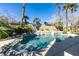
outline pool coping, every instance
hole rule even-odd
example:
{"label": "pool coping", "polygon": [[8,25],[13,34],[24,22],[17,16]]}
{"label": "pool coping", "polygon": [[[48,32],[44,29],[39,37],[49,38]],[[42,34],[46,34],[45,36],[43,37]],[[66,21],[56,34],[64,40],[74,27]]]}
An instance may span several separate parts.
{"label": "pool coping", "polygon": [[51,42],[50,43],[47,47],[45,52],[41,53],[44,55],[41,56],[45,56],[45,55],[52,46],[56,41],[56,39],[55,39]]}

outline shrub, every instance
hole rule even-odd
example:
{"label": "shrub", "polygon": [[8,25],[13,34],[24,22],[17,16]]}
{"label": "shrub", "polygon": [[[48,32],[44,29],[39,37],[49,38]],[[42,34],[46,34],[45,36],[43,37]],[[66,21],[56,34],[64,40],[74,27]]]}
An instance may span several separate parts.
{"label": "shrub", "polygon": [[23,27],[19,26],[17,28],[17,25],[14,29],[14,33],[15,31],[16,35],[21,35],[23,33],[33,32],[34,30],[34,26],[32,24],[28,24]]}
{"label": "shrub", "polygon": [[14,26],[16,25],[11,25],[11,28],[13,29],[5,31],[10,35],[8,36],[10,36],[14,35],[12,34],[15,33],[15,35],[20,35],[24,33],[33,32],[34,32],[34,26],[32,24],[28,24],[23,27],[19,26],[21,25],[18,25]]}
{"label": "shrub", "polygon": [[45,30],[46,26],[42,26],[38,29],[42,31]]}
{"label": "shrub", "polygon": [[77,32],[79,32],[79,29],[76,29]]}
{"label": "shrub", "polygon": [[79,35],[79,32],[78,32],[73,33]]}
{"label": "shrub", "polygon": [[29,25],[26,25],[23,29],[25,33],[32,32],[34,32],[34,26],[31,24],[27,24]]}
{"label": "shrub", "polygon": [[51,29],[48,27],[46,27],[45,30],[49,31]]}
{"label": "shrub", "polygon": [[63,21],[61,20],[56,20],[54,23],[55,26],[58,30],[63,31]]}
{"label": "shrub", "polygon": [[12,35],[14,31],[15,30],[6,30],[6,32],[9,36],[13,36]]}
{"label": "shrub", "polygon": [[8,37],[8,35],[5,31],[0,29],[0,39],[4,39]]}
{"label": "shrub", "polygon": [[46,31],[52,30],[57,31],[57,29],[53,26],[41,26],[39,30],[48,30]]}
{"label": "shrub", "polygon": [[14,30],[15,33],[19,35],[22,34],[23,30],[21,27],[16,27]]}
{"label": "shrub", "polygon": [[63,31],[63,34],[67,34],[67,32],[65,31]]}

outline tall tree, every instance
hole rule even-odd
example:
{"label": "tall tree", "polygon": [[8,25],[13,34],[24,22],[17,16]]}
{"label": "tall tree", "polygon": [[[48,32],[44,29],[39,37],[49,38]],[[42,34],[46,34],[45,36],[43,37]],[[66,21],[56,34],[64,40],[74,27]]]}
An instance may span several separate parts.
{"label": "tall tree", "polygon": [[65,6],[62,7],[66,10],[66,32],[68,32],[68,19],[70,7],[70,4],[68,3],[66,3]]}
{"label": "tall tree", "polygon": [[79,16],[78,16],[76,21],[75,22],[75,31],[78,32],[79,32]]}
{"label": "tall tree", "polygon": [[58,7],[58,19],[61,20],[61,12],[60,3],[57,3],[54,5]]}
{"label": "tall tree", "polygon": [[37,29],[38,31],[41,25],[40,20],[39,18],[38,18],[34,18],[34,21],[32,22],[34,22]]}
{"label": "tall tree", "polygon": [[73,34],[74,31],[74,12],[77,10],[78,6],[77,4],[71,4],[70,6],[72,15],[71,26],[71,30]]}
{"label": "tall tree", "polygon": [[23,23],[25,12],[26,3],[24,3],[22,9],[22,25],[23,27]]}

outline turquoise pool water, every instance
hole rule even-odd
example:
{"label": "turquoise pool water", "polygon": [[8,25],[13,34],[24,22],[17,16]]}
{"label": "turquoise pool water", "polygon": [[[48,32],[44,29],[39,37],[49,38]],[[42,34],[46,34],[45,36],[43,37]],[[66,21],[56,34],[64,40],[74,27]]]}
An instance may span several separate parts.
{"label": "turquoise pool water", "polygon": [[57,38],[62,41],[65,40],[66,36],[64,35],[59,35]]}
{"label": "turquoise pool water", "polygon": [[[47,47],[50,43],[50,42],[54,41],[55,41],[55,39],[59,38],[59,40],[65,40],[65,36],[64,35],[52,36],[51,34],[39,35],[33,34],[29,34],[31,35],[27,35],[23,36],[22,40],[16,44],[14,45],[11,44],[10,46],[7,46],[7,48],[2,48],[5,49],[6,52],[4,54],[2,51],[2,55],[10,56],[11,55],[13,56],[16,55],[14,56],[21,55],[21,53],[25,53],[23,52],[30,53],[36,51],[38,51]],[[55,43],[56,42],[54,42],[54,43]],[[7,49],[8,49],[8,50],[7,51]]]}
{"label": "turquoise pool water", "polygon": [[54,37],[56,40],[60,40],[61,41],[66,40],[64,39],[68,36],[67,35],[56,33],[54,33]]}
{"label": "turquoise pool water", "polygon": [[17,51],[23,50],[24,49],[28,51],[32,51],[39,50],[43,48],[46,48],[49,43],[54,40],[54,37],[51,35],[35,35],[33,36],[27,36],[23,37],[23,40],[16,44],[13,48],[14,49]]}

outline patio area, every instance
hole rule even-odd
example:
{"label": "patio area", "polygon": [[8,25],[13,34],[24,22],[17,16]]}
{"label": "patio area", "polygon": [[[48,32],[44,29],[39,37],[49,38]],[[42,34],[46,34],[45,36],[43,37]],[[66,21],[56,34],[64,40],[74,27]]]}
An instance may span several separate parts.
{"label": "patio area", "polygon": [[69,37],[65,39],[67,40],[63,40],[65,41],[55,43],[48,51],[46,54],[46,56],[79,56],[79,36],[74,36],[76,37]]}

